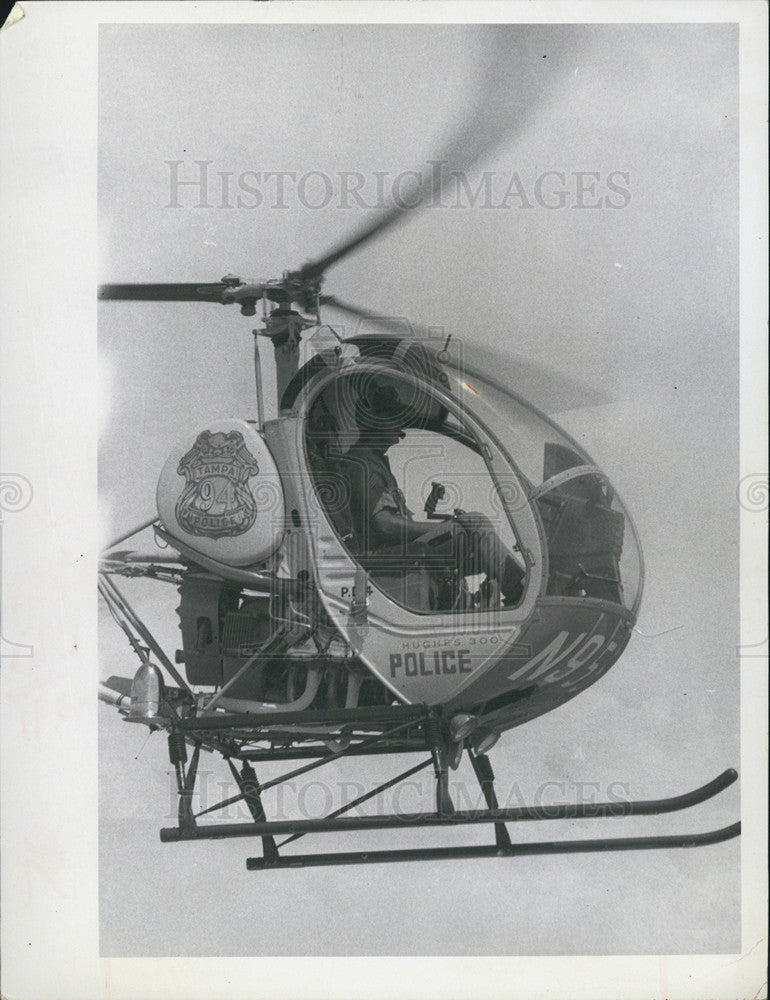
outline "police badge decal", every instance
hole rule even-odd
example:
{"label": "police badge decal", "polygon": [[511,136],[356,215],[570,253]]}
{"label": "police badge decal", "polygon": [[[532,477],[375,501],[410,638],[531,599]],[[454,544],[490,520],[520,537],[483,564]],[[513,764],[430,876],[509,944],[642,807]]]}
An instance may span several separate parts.
{"label": "police badge decal", "polygon": [[179,525],[191,534],[213,538],[235,536],[245,533],[254,524],[257,514],[256,502],[248,486],[248,480],[259,472],[257,461],[248,449],[240,432],[216,433],[207,430],[199,434],[193,446],[180,460],[177,473],[185,478],[186,484],[176,504],[175,515]]}

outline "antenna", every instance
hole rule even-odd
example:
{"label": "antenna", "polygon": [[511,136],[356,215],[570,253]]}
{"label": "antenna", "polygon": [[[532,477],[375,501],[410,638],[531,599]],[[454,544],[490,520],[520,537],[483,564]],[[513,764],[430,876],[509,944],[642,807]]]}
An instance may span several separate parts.
{"label": "antenna", "polygon": [[264,424],[264,410],[261,360],[259,351],[258,330],[255,329],[252,331],[254,339],[254,363],[255,385],[257,408],[257,429],[262,432]]}

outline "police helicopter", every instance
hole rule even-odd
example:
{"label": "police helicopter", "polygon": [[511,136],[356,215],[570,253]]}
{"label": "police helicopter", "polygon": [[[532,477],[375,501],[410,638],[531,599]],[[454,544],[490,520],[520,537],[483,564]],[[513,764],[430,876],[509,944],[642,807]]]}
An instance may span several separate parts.
{"label": "police helicopter", "polygon": [[[102,300],[183,301],[237,305],[246,318],[261,313],[261,325],[253,331],[258,418],[224,417],[193,430],[173,450],[159,474],[156,517],[110,543],[100,559],[99,593],[139,660],[134,678],[109,677],[99,694],[129,722],[166,732],[178,793],[178,825],[160,830],[163,841],[261,837],[262,856],[246,861],[250,870],[317,865],[683,847],[717,843],[739,835],[740,823],[698,834],[514,843],[508,828],[513,822],[658,814],[680,810],[713,797],[738,779],[732,768],[697,789],[665,799],[500,808],[488,752],[502,733],[556,709],[598,681],[623,654],[637,619],[644,578],[641,547],[632,519],[609,479],[579,444],[481,364],[473,344],[381,319],[377,333],[341,338],[321,317],[327,306],[364,321],[373,315],[321,292],[327,270],[403,217],[405,208],[392,208],[325,255],[275,279],[247,280],[231,275],[211,284],[108,284],[99,289]],[[417,753],[420,762],[321,819],[269,820],[261,793],[340,758]],[[454,826],[493,824],[493,844],[305,854],[283,853],[282,845],[308,834]],[[166,651],[120,589],[121,576],[178,589],[179,649]],[[427,766],[435,773],[435,811],[393,815],[344,815]],[[196,779],[203,751],[224,757],[235,784],[233,796],[195,812]],[[473,767],[487,808],[460,811],[451,799],[449,775],[465,754]],[[260,347],[269,341],[275,357],[277,414],[266,419]],[[238,801],[246,805],[252,820],[233,824],[203,818]],[[273,762],[304,761],[277,778],[260,782],[256,767]],[[124,547],[129,538],[151,530],[156,544],[149,554]],[[434,194],[428,183],[409,199],[410,209]]]}

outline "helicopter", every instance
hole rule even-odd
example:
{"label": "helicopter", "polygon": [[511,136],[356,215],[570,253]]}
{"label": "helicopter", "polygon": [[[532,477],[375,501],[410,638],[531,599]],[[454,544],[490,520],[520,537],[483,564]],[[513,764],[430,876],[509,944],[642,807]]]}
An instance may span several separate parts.
{"label": "helicopter", "polygon": [[[339,338],[322,323],[318,264],[271,282],[240,282],[229,276],[216,286],[102,286],[102,299],[184,297],[238,304],[248,317],[260,299],[265,307],[263,327],[254,331],[257,392],[263,398],[257,337],[268,338],[274,348],[280,412],[274,420],[217,419],[178,444],[159,475],[156,518],[108,545],[100,565],[99,592],[141,661],[134,679],[112,678],[100,687],[100,698],[115,706],[126,720],[166,731],[179,799],[178,826],[161,830],[162,840],[260,836],[264,856],[248,860],[250,870],[308,865],[685,846],[713,843],[738,835],[739,824],[705,834],[512,844],[505,823],[526,820],[647,814],[677,810],[712,797],[738,778],[732,768],[692,793],[656,800],[499,809],[487,753],[502,733],[553,710],[600,679],[622,655],[636,621],[643,585],[642,549],[630,515],[605,475],[554,423],[464,358],[452,341],[389,335]],[[436,812],[427,814],[268,821],[259,794],[276,781],[259,784],[254,767],[259,762],[311,759],[279,780],[288,780],[344,756],[428,752],[436,780]],[[356,403],[390,386],[401,404],[400,464],[407,492],[425,491],[423,536],[400,552],[367,551],[351,514]],[[280,856],[276,835],[493,822],[495,845]],[[486,508],[500,534],[507,533],[522,578],[521,597],[510,604],[455,552],[431,554],[430,543],[463,517],[463,510],[443,511],[447,496]],[[166,654],[114,581],[121,576],[164,582],[178,588],[181,649]],[[227,762],[239,791],[219,805],[243,800],[254,818],[251,823],[199,823],[192,805],[200,752],[220,753]],[[457,811],[450,796],[448,776],[467,752],[489,808]],[[117,548],[146,527],[176,556],[138,553]],[[299,365],[301,335],[311,328],[316,355]],[[343,808],[343,813],[383,790],[380,786]]]}
{"label": "helicopter", "polygon": [[[257,418],[223,417],[194,429],[174,448],[158,475],[157,516],[112,540],[101,556],[98,592],[140,662],[133,678],[109,677],[98,694],[128,722],[166,733],[178,800],[177,825],[160,830],[163,842],[260,837],[263,854],[246,860],[247,870],[700,846],[725,841],[740,834],[740,823],[698,834],[513,843],[508,827],[513,823],[671,813],[708,800],[738,780],[732,768],[699,788],[665,799],[500,807],[489,752],[502,734],[555,710],[600,680],[624,653],[637,621],[645,578],[641,544],[630,513],[605,473],[579,444],[483,364],[473,343],[378,316],[322,291],[328,270],[404,218],[408,210],[394,206],[320,257],[276,278],[242,279],[232,273],[213,283],[105,284],[98,291],[102,301],[193,302],[237,306],[245,318],[262,317],[253,334]],[[416,753],[421,761],[320,819],[270,819],[261,800],[264,791],[343,758]],[[309,854],[284,853],[282,845],[311,834],[454,827],[491,823],[494,843]],[[398,545],[379,545],[364,501],[371,470],[361,448],[368,419],[371,435],[394,429],[388,448],[378,441],[412,527]],[[139,579],[178,590],[179,649],[166,651],[126,597],[119,578]],[[429,766],[435,776],[435,810],[374,816],[344,815]],[[233,778],[235,794],[196,812],[196,784],[203,752],[223,757]],[[487,808],[462,810],[453,803],[449,778],[464,756],[469,760]],[[517,593],[505,593],[501,581],[477,555],[479,540],[509,558],[519,584]],[[260,346],[268,341],[274,354],[277,413],[267,418]],[[343,338],[324,320],[329,308],[379,330]],[[252,820],[232,824],[201,819],[238,801],[247,807]],[[402,199],[413,209],[438,194],[431,177]],[[304,762],[276,778],[260,782],[255,768],[271,762]],[[150,554],[125,548],[126,542],[150,530],[157,545]]]}

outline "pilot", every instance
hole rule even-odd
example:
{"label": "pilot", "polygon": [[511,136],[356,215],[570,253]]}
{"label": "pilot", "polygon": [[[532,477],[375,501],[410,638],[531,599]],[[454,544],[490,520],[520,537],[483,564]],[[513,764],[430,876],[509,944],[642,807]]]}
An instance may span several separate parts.
{"label": "pilot", "polygon": [[346,454],[346,464],[351,471],[350,507],[362,553],[372,555],[415,552],[415,544],[426,545],[431,553],[454,558],[462,576],[485,574],[487,578],[483,585],[489,595],[492,581],[496,581],[505,606],[516,605],[522,597],[524,571],[498,536],[490,520],[480,512],[460,513],[443,522],[416,521],[392,472],[386,452],[405,437],[403,427],[409,423],[409,411],[392,386],[372,386],[356,403],[355,418],[359,431],[359,440]]}

